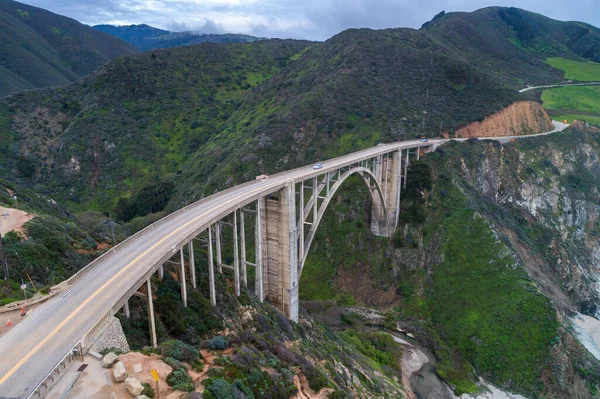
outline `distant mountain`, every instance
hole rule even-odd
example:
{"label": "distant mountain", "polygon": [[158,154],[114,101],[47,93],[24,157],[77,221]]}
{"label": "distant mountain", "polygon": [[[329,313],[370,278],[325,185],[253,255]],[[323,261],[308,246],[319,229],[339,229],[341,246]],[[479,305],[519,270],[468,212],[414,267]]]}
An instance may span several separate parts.
{"label": "distant mountain", "polygon": [[64,17],[36,7],[9,0],[1,0],[0,5],[0,97],[22,90],[66,84],[93,71],[110,59],[122,55],[133,54],[139,52],[133,46],[119,39],[93,29],[70,18]]}
{"label": "distant mountain", "polygon": [[[600,63],[600,29],[581,22],[564,22],[551,19],[539,14],[516,8],[489,7],[472,12],[441,13],[422,26],[421,31],[428,33],[474,64],[495,74],[517,77],[530,82],[547,82],[552,69],[542,61],[549,57],[563,57],[576,59],[580,57]],[[534,72],[539,69],[540,75]]]}
{"label": "distant mountain", "polygon": [[227,33],[225,34],[202,34],[194,31],[178,32],[173,32],[155,28],[144,24],[139,25],[118,26],[110,25],[96,25],[93,28],[120,38],[128,42],[143,51],[154,49],[193,45],[206,42],[213,43],[236,43],[253,42],[265,39],[247,35]]}

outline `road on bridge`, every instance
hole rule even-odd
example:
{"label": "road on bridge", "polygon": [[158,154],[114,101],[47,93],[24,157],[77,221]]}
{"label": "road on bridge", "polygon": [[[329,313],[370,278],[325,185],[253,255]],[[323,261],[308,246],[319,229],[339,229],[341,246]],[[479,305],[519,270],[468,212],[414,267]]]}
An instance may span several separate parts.
{"label": "road on bridge", "polygon": [[[130,289],[139,278],[158,264],[167,252],[176,251],[181,242],[243,205],[254,201],[260,197],[276,191],[290,182],[305,180],[378,155],[400,149],[442,144],[453,139],[432,139],[427,143],[408,141],[381,145],[323,162],[323,169],[313,170],[312,165],[273,175],[269,179],[245,183],[204,199],[187,207],[166,222],[158,225],[154,229],[141,232],[143,238],[123,249],[118,255],[96,269],[76,284],[39,307],[0,339],[0,397],[7,398],[27,397],[63,357]],[[535,135],[488,138],[506,142],[511,139],[541,135],[563,130],[567,125],[555,122],[556,130]]]}

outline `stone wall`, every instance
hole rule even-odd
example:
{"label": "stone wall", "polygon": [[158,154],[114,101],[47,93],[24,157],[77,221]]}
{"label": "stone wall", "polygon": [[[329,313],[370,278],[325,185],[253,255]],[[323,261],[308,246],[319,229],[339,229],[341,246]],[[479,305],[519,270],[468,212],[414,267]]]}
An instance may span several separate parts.
{"label": "stone wall", "polygon": [[113,317],[109,322],[93,346],[91,350],[101,353],[104,349],[113,348],[119,349],[123,352],[127,352],[131,351],[123,331],[122,327],[118,318]]}

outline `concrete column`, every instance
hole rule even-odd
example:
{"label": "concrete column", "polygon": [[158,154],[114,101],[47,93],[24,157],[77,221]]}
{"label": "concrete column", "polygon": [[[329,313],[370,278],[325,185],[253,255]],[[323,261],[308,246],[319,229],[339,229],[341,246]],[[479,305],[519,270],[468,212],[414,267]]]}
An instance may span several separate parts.
{"label": "concrete column", "polygon": [[[300,266],[304,256],[304,234],[305,214],[304,191],[304,181],[302,181],[300,187],[300,214],[298,226],[299,226],[298,239],[299,253],[298,257],[299,257]],[[338,179],[339,181],[339,176]]]}
{"label": "concrete column", "polygon": [[[299,312],[299,306],[298,283],[299,278],[298,261],[298,233],[297,228],[295,184],[290,182],[287,189],[288,193],[288,221],[289,243],[289,281],[286,289],[288,290],[289,312],[287,315],[293,322],[298,322]],[[329,172],[327,175],[327,184],[329,189]]]}
{"label": "concrete column", "polygon": [[263,241],[265,238],[265,234],[264,234],[266,222],[265,213],[265,200],[263,196],[257,200],[256,211],[255,244],[255,254],[256,252],[255,261],[256,265],[255,272],[255,293],[261,303],[264,301],[264,289],[263,272],[264,274],[263,266],[265,262],[263,254],[263,248],[267,248]]}
{"label": "concrete column", "polygon": [[192,287],[195,289],[197,286],[196,278],[195,261],[194,251],[193,244],[193,240],[191,240],[188,244],[188,249],[190,276]]}
{"label": "concrete column", "polygon": [[406,188],[407,180],[407,172],[409,164],[409,158],[410,152],[409,154],[410,149],[407,148],[407,151],[405,159],[405,163],[404,180],[403,186],[404,190]]}
{"label": "concrete column", "polygon": [[266,213],[264,217],[266,221],[266,237],[265,242],[266,246],[267,294],[270,302],[289,318],[294,321],[298,321],[298,283],[297,242],[295,192],[294,183],[289,183],[286,187],[280,190],[276,195],[266,200]]}
{"label": "concrete column", "polygon": [[240,251],[241,260],[240,258],[241,264],[241,278],[244,288],[247,288],[247,264],[246,253],[245,230],[245,223],[244,212],[243,207],[240,211],[240,247],[241,253]]}
{"label": "concrete column", "polygon": [[213,253],[212,232],[212,226],[208,226],[208,257],[209,279],[209,288],[211,304],[216,307],[215,277],[214,272]]}
{"label": "concrete column", "polygon": [[415,159],[419,160],[420,158],[420,147],[417,147],[416,149],[417,153],[417,158]]}
{"label": "concrete column", "polygon": [[187,307],[187,300],[186,279],[184,257],[183,248],[181,248],[180,253],[180,277],[181,295],[184,306],[185,307]]}
{"label": "concrete column", "polygon": [[221,226],[219,222],[218,221],[215,225],[216,248],[217,266],[218,271],[221,275],[223,273],[222,268],[222,262],[221,241]]}
{"label": "concrete column", "polygon": [[130,317],[130,310],[128,302],[128,300],[124,303],[123,307],[124,313],[126,318],[129,319]]}
{"label": "concrete column", "polygon": [[237,209],[233,214],[233,239],[234,261],[234,279],[236,297],[240,295],[240,276],[239,253],[238,237],[237,214]]}
{"label": "concrete column", "polygon": [[153,348],[157,348],[157,340],[155,324],[153,305],[152,292],[150,279],[148,279],[147,282],[148,305],[148,313],[150,329],[151,341]]}
{"label": "concrete column", "polygon": [[330,194],[330,176],[329,172],[327,172],[325,177],[326,181],[326,197],[329,198]]}
{"label": "concrete column", "polygon": [[318,212],[318,182],[317,177],[313,177],[313,195],[314,199],[313,206],[313,226],[317,226]]}
{"label": "concrete column", "polygon": [[394,230],[398,227],[399,217],[401,211],[400,204],[401,200],[402,184],[402,151],[400,150],[394,153],[394,156],[397,161],[395,170],[396,170],[397,177],[396,186],[397,184],[396,207],[394,226]]}
{"label": "concrete column", "polygon": [[162,281],[163,281],[164,277],[164,267],[162,264],[160,267],[159,265],[158,272],[159,280]]}

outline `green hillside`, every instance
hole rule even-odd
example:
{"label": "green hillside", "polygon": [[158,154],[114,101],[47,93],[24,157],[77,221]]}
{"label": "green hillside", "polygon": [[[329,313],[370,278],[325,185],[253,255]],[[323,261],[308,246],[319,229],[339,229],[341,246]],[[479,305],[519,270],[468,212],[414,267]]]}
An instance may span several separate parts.
{"label": "green hillside", "polygon": [[145,187],[169,182],[185,160],[219,131],[223,124],[238,107],[244,96],[258,84],[285,66],[310,43],[303,41],[270,40],[246,45],[217,45],[211,44],[145,53],[116,59],[76,84],[62,88],[16,94],[0,104],[0,169],[4,175],[41,192],[50,193],[59,201],[69,203],[77,209],[91,208],[110,212],[120,197],[129,197]]}
{"label": "green hillside", "polygon": [[9,0],[3,0],[0,4],[0,65],[0,97],[22,90],[50,86],[63,85],[73,81],[93,71],[112,58],[123,55],[133,54],[137,52],[134,47],[119,39],[97,31],[72,19],[51,13],[45,10]]}
{"label": "green hillside", "polygon": [[192,31],[178,32],[172,32],[156,28],[144,24],[140,25],[129,25],[125,26],[105,25],[95,25],[93,28],[120,38],[126,41],[142,51],[164,48],[193,45],[203,43],[248,43],[264,39],[248,35],[227,33],[223,34],[203,34]]}

